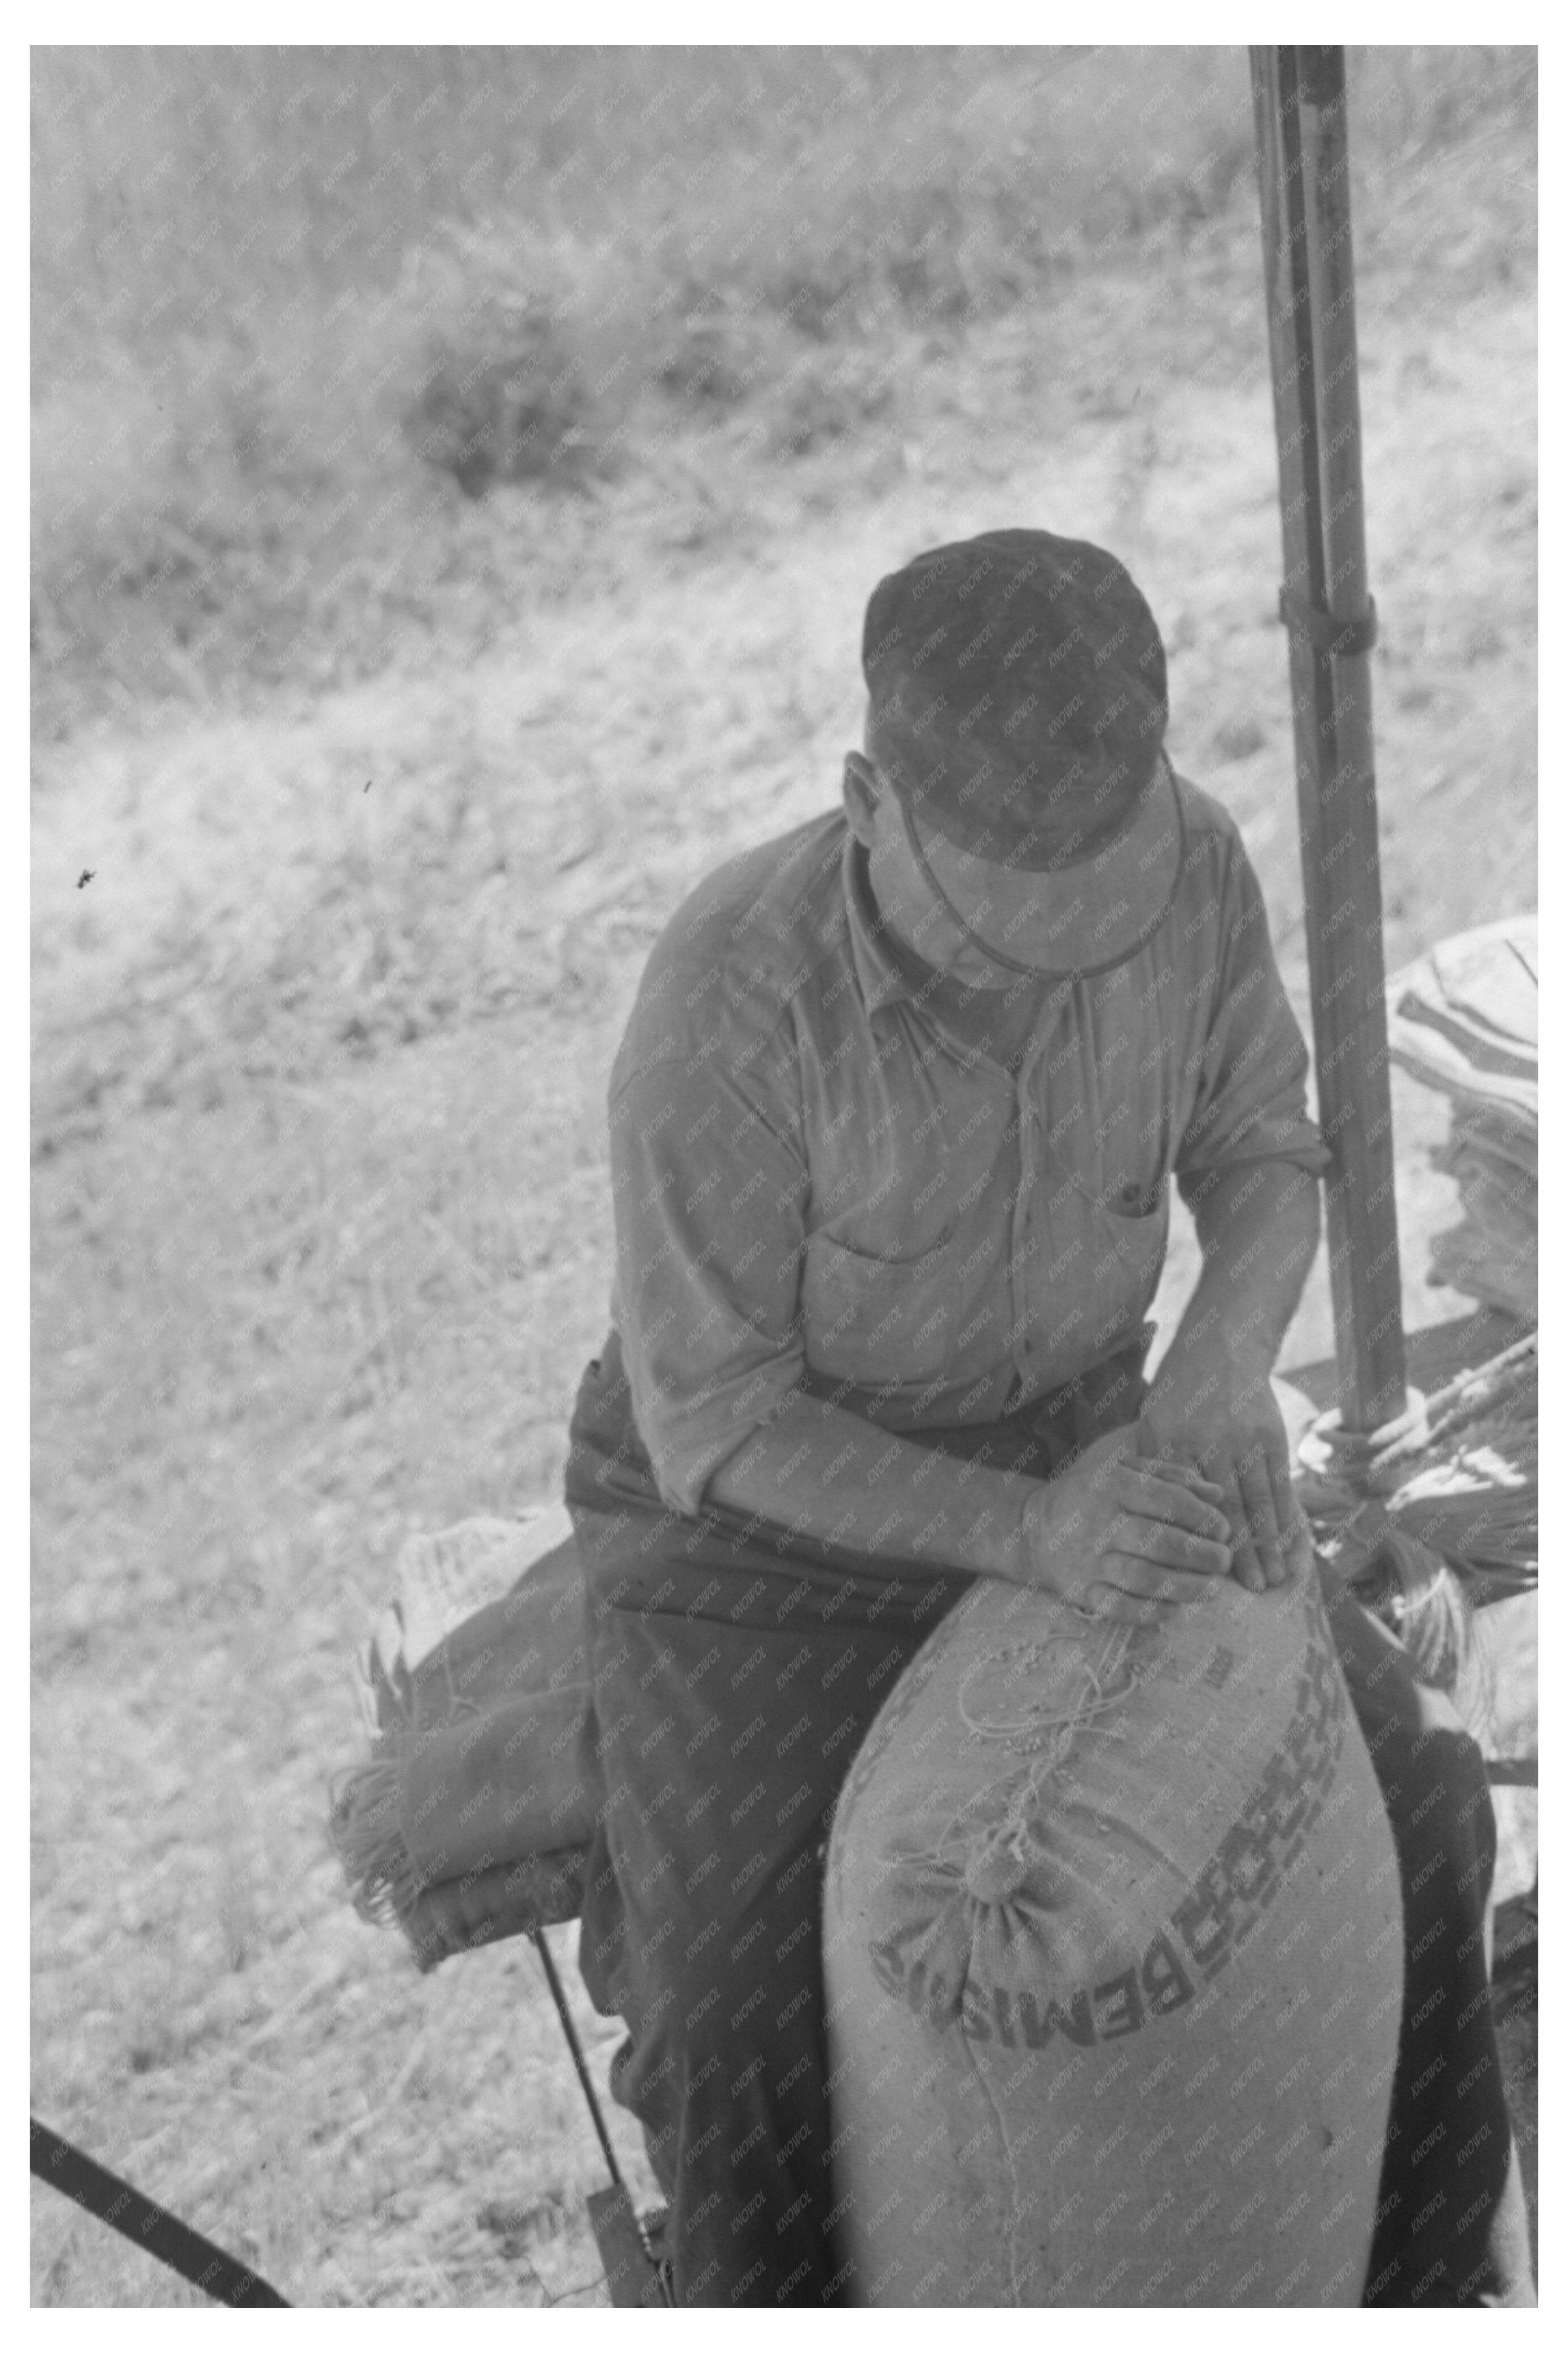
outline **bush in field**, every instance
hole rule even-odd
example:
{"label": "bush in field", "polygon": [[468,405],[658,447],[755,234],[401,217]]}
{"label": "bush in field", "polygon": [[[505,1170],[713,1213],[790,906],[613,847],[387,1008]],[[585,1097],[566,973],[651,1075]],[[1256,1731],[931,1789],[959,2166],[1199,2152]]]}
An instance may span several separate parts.
{"label": "bush in field", "polygon": [[[33,656],[46,733],[148,697],[368,675],[437,638],[497,569],[480,540],[560,534],[563,498],[680,470],[677,445],[727,434],[737,459],[794,459],[895,425],[900,373],[933,334],[950,348],[978,324],[1043,300],[1069,275],[1168,249],[1206,230],[1255,238],[1247,57],[1242,49],[45,49],[34,51]],[[1468,142],[1493,167],[1502,130],[1521,176],[1500,244],[1492,187],[1468,267],[1506,276],[1532,237],[1533,51],[1375,49],[1352,53],[1352,164],[1390,206],[1426,206]],[[482,522],[470,504],[510,488],[512,503]]]}
{"label": "bush in field", "polygon": [[453,222],[447,223],[407,260],[395,314],[403,332],[422,330],[422,347],[404,359],[410,394],[402,419],[416,457],[453,476],[466,495],[478,500],[495,482],[533,482],[573,488],[605,463],[600,424],[628,363],[615,351],[619,336],[597,332],[584,314],[584,294],[604,280],[594,255],[570,236],[545,242],[521,222],[507,229]]}

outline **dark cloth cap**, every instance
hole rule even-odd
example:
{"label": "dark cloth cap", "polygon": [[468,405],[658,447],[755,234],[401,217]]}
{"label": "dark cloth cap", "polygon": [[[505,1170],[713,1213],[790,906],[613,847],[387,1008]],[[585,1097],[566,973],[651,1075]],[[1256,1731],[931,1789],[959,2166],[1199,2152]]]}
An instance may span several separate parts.
{"label": "dark cloth cap", "polygon": [[879,771],[921,825],[974,856],[1042,872],[1090,857],[1127,827],[1158,765],[1168,713],[1164,649],[1152,611],[1123,565],[1099,546],[1037,530],[1009,528],[928,550],[879,583],[867,607],[861,659],[871,702],[871,750]]}

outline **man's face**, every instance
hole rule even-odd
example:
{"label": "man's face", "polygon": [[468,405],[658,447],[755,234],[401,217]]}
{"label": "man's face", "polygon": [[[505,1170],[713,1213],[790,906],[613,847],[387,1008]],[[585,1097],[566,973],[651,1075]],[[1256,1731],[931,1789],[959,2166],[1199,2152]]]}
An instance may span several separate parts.
{"label": "man's face", "polygon": [[[846,810],[854,831],[867,848],[872,894],[890,933],[925,963],[973,989],[1005,990],[1020,979],[1016,971],[994,964],[967,938],[930,887],[910,849],[898,799],[877,771],[869,704],[861,751],[847,755],[844,789]],[[953,900],[967,922],[983,931],[990,912],[978,871],[965,890],[952,892]]]}

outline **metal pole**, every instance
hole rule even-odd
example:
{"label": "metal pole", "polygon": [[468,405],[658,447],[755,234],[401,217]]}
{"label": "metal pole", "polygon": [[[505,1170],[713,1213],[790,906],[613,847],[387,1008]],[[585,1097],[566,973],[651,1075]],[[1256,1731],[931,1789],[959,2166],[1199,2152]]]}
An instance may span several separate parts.
{"label": "metal pole", "polygon": [[1348,1429],[1368,1430],[1404,1409],[1405,1372],[1394,1192],[1369,659],[1376,617],[1367,586],[1342,47],[1292,46],[1251,48],[1275,422],[1279,458],[1285,579],[1279,607],[1287,627],[1320,1120],[1333,1161],[1326,1183],[1327,1228],[1341,1407]]}

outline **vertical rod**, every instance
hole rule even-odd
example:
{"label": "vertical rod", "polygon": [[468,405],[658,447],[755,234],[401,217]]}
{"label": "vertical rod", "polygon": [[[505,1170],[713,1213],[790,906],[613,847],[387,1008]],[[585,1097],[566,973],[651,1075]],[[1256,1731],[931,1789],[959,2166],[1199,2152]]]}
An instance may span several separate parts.
{"label": "vertical rod", "polygon": [[612,2182],[618,2189],[626,2187],[605,2125],[550,1949],[542,1928],[529,1932],[540,1958],[606,2162]]}
{"label": "vertical rod", "polygon": [[647,2226],[637,2212],[618,2165],[553,1959],[542,1927],[529,1932],[541,1959],[544,1973],[605,2159],[612,2184],[624,2197],[645,2257],[655,2269],[661,2304],[673,2305],[673,2293],[665,2264],[658,2258],[650,2242]]}
{"label": "vertical rod", "polygon": [[1275,420],[1279,459],[1285,596],[1319,1112],[1331,1162],[1326,1184],[1328,1241],[1341,1405],[1346,1427],[1368,1430],[1404,1408],[1405,1368],[1394,1174],[1368,631],[1332,649],[1335,632],[1369,622],[1342,48],[1292,47],[1253,47],[1251,58]]}

